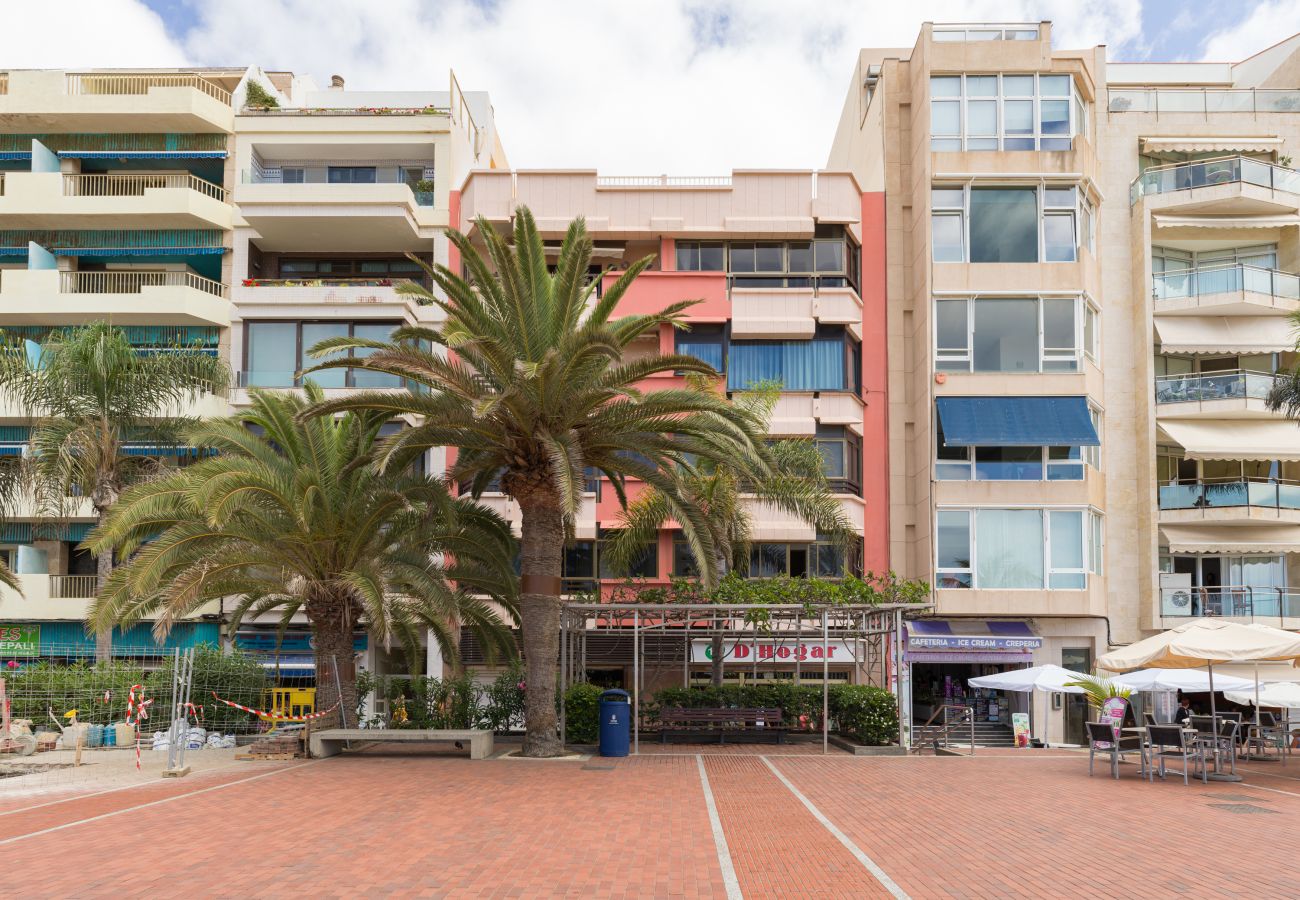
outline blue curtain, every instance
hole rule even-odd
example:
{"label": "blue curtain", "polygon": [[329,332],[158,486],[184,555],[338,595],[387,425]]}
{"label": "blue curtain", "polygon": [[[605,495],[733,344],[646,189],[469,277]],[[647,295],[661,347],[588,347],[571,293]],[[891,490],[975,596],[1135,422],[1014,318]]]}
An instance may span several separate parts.
{"label": "blue curtain", "polygon": [[724,357],[722,337],[716,334],[679,333],[676,337],[676,351],[684,355],[690,355],[706,363],[719,372],[724,372]]}
{"label": "blue curtain", "polygon": [[779,381],[786,391],[846,390],[845,340],[838,336],[805,341],[737,342],[731,345],[728,384],[729,390],[743,390],[760,381]]}

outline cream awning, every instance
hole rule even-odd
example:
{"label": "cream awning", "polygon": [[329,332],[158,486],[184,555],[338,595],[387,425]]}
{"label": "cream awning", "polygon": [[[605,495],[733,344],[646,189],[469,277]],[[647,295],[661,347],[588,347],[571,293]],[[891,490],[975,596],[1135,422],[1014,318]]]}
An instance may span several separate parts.
{"label": "cream awning", "polygon": [[1142,139],[1144,152],[1204,153],[1209,152],[1240,153],[1271,152],[1280,149],[1283,142],[1281,138],[1274,136],[1250,136],[1228,137],[1217,135],[1215,136],[1181,136],[1147,137]]}
{"label": "cream awning", "polygon": [[1254,228],[1258,229],[1291,226],[1300,224],[1300,215],[1292,214],[1248,216],[1178,216],[1157,214],[1153,216],[1154,227],[1163,229],[1180,228],[1210,228],[1215,229]]}
{"label": "cream awning", "polygon": [[1290,319],[1280,316],[1155,316],[1154,322],[1163,353],[1218,354],[1237,353],[1245,354],[1280,352],[1295,349],[1296,336]]}
{"label": "cream awning", "polygon": [[1254,681],[1257,667],[1260,683],[1300,682],[1300,668],[1288,663],[1280,662],[1262,662],[1257,664],[1243,663],[1216,665],[1215,670],[1216,677],[1221,673]]}
{"label": "cream awning", "polygon": [[1300,427],[1294,422],[1282,420],[1241,420],[1173,421],[1161,419],[1158,427],[1183,448],[1188,459],[1232,460],[1265,460],[1300,461]]}
{"label": "cream awning", "polygon": [[1300,525],[1245,525],[1241,526],[1197,524],[1193,525],[1162,525],[1160,529],[1164,542],[1172,553],[1267,553],[1300,552]]}

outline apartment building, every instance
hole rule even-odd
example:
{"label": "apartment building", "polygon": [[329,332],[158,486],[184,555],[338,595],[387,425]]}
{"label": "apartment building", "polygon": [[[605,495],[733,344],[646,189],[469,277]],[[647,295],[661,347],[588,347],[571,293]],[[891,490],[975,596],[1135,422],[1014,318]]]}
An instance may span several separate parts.
{"label": "apartment building", "polygon": [[[974,702],[982,719],[1007,721],[1007,707],[996,698],[972,695],[968,677],[1025,662],[1051,662],[1086,671],[1108,644],[1108,595],[1116,575],[1105,552],[1115,460],[1104,423],[1111,417],[1101,354],[1109,319],[1096,236],[1098,212],[1104,197],[1095,137],[1104,63],[1102,50],[1054,51],[1049,22],[1024,25],[925,25],[912,49],[861,51],[827,165],[852,171],[866,190],[885,192],[888,342],[890,563],[900,572],[934,585],[935,619],[910,624],[906,657],[912,678],[912,715],[922,723],[946,703]],[[1058,711],[1050,735],[1059,740],[1065,724]]]}
{"label": "apartment building", "polygon": [[[450,262],[445,230],[457,213],[459,183],[469,169],[507,164],[488,95],[462,91],[453,74],[447,91],[349,92],[340,76],[322,90],[308,76],[252,68],[169,71],[14,71],[0,74],[0,326],[10,339],[38,340],[54,328],[105,319],[124,326],[143,353],[185,342],[227,360],[235,377],[230,395],[204,397],[185,412],[221,416],[247,403],[250,387],[295,389],[313,343],[341,333],[386,338],[397,325],[431,321],[435,312],[396,295],[396,284],[424,276],[408,252],[429,261]],[[49,541],[35,514],[9,522],[0,547],[22,575],[25,598],[0,592],[0,623],[32,627],[45,647],[81,644],[85,606],[96,588],[93,560],[74,549],[91,526],[91,510],[83,502]],[[308,677],[311,653],[305,621],[280,638],[269,623],[250,623],[236,642],[252,650],[281,648],[281,673]],[[144,625],[116,641],[122,651],[137,655],[219,638],[219,609],[178,627],[166,647],[155,646]],[[29,432],[22,410],[0,409],[0,453],[21,453]],[[394,386],[382,376],[342,370],[316,376],[328,392]],[[406,670],[359,636],[365,666],[379,671]],[[430,471],[443,471],[440,452],[425,461]]]}
{"label": "apartment building", "polygon": [[[632,353],[680,352],[698,356],[722,373],[727,391],[741,391],[761,381],[782,383],[771,425],[772,436],[814,439],[843,509],[865,539],[860,558],[850,559],[806,524],[755,502],[751,507],[755,539],[749,574],[836,578],[859,567],[883,573],[889,565],[883,514],[886,498],[882,196],[864,193],[851,173],[830,171],[738,171],[718,177],[608,177],[589,170],[474,171],[465,179],[458,227],[477,239],[479,215],[501,230],[509,227],[518,206],[531,209],[551,253],[556,253],[570,221],[583,215],[595,246],[591,276],[607,287],[630,262],[653,255],[654,263],[630,288],[618,311],[625,314],[656,312],[682,299],[700,301],[686,312],[689,331],[666,326]],[[615,492],[597,476],[591,479],[561,573],[568,591],[609,593],[626,579],[601,562],[601,541],[621,524],[621,511]],[[677,529],[664,529],[630,575],[651,587],[694,572],[692,559]],[[632,666],[631,645],[616,642],[588,647],[590,676],[621,684]],[[505,495],[488,493],[483,500],[517,524],[519,506]],[[706,679],[710,663],[698,653],[689,665],[693,678]],[[673,646],[670,682],[681,684],[681,648]],[[665,375],[646,388],[680,385],[682,377]],[[782,673],[767,665],[749,677],[780,678]],[[850,678],[848,668],[834,666],[833,678]]]}
{"label": "apartment building", "polygon": [[[244,69],[12,71],[0,74],[0,326],[7,340],[40,341],[53,330],[104,319],[121,325],[144,353],[185,344],[207,354],[225,354],[231,317],[229,294],[231,234],[236,215],[228,193],[232,180],[231,138],[235,120],[232,96],[244,75]],[[40,519],[35,508],[18,508],[0,534],[0,551],[20,575],[24,597],[0,589],[0,622],[25,627],[25,644],[40,653],[55,647],[71,653],[93,652],[93,641],[85,637],[81,620],[96,585],[94,560],[76,548],[93,522],[89,501],[69,501],[69,517],[56,523]],[[217,638],[215,616],[176,627],[165,648],[155,647],[146,624],[116,638],[119,649],[135,654]],[[23,409],[0,408],[0,454],[21,455],[31,430]],[[226,398],[207,394],[184,411],[196,415],[223,414]],[[127,451],[175,465],[185,452],[140,445]]]}

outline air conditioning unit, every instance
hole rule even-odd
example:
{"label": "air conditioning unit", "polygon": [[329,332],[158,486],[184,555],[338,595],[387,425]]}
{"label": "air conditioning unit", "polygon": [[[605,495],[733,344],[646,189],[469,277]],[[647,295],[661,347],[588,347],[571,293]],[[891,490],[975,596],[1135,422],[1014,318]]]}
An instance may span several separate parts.
{"label": "air conditioning unit", "polygon": [[1190,573],[1160,573],[1160,585],[1164,608],[1178,612],[1182,612],[1190,610],[1192,599],[1192,577]]}

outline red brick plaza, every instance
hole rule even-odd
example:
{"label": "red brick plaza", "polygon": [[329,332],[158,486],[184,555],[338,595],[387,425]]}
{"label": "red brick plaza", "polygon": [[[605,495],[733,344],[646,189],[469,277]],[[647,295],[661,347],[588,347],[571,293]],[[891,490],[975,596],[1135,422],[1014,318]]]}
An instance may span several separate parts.
{"label": "red brick plaza", "polygon": [[79,797],[34,798],[0,804],[0,855],[13,886],[26,882],[35,896],[264,897],[779,897],[1174,897],[1296,896],[1290,865],[1300,836],[1300,760],[1245,765],[1241,784],[1145,783],[1128,764],[1117,782],[1102,764],[1089,779],[1086,755],[1063,751],[990,751],[973,758],[855,758],[840,754],[824,757],[797,746],[749,748],[717,755],[702,747],[617,760],[547,761],[502,759],[474,762],[441,753],[379,747],[318,762],[240,764],[186,779]]}

